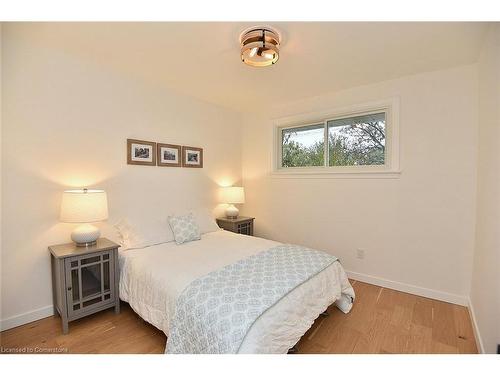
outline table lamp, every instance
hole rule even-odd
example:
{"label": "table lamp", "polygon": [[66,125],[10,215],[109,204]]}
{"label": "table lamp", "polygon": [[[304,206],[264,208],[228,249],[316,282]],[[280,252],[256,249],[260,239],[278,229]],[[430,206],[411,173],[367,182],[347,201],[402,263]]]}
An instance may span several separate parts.
{"label": "table lamp", "polygon": [[245,203],[244,187],[225,187],[221,189],[221,203],[225,203],[230,205],[226,209],[225,213],[227,218],[231,219],[235,219],[238,217],[239,211],[233,204],[238,204]]}
{"label": "table lamp", "polygon": [[107,196],[104,190],[79,189],[77,190],[68,190],[63,192],[60,216],[60,221],[68,223],[82,223],[71,232],[71,239],[75,242],[77,246],[90,246],[95,245],[100,235],[100,230],[90,223],[106,220],[108,217]]}

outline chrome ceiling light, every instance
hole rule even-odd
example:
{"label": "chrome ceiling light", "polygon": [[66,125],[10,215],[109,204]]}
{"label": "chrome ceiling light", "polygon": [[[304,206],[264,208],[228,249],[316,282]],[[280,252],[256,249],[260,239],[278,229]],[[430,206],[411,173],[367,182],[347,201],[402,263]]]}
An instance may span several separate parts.
{"label": "chrome ceiling light", "polygon": [[277,31],[269,27],[253,27],[246,30],[240,35],[241,53],[241,58],[244,63],[251,66],[262,67],[273,65],[278,61],[279,57],[280,36]]}

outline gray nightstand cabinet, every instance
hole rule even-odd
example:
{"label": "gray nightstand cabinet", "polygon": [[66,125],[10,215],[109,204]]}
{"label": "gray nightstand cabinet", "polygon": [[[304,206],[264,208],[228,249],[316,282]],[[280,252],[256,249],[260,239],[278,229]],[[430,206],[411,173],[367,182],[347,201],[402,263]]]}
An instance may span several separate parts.
{"label": "gray nightstand cabinet", "polygon": [[74,243],[50,246],[53,288],[53,299],[55,312],[61,316],[63,333],[68,333],[68,322],[72,321],[114,306],[116,314],[120,312],[120,305],[118,285],[119,281],[118,252],[119,245],[105,238],[99,238],[95,246],[83,247],[77,247]]}
{"label": "gray nightstand cabinet", "polygon": [[249,217],[239,216],[238,218],[234,219],[223,218],[219,218],[216,220],[218,225],[222,228],[226,230],[241,234],[253,236],[253,225],[254,217]]}

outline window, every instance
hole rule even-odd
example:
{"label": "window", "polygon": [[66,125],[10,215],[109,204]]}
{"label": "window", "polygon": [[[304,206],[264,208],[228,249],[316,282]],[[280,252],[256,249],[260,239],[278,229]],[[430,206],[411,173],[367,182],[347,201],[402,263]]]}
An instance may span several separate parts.
{"label": "window", "polygon": [[[345,111],[338,115],[316,116],[308,116],[317,119],[309,122],[307,118],[295,119],[287,119],[287,123],[293,124],[285,126],[278,124],[277,128],[277,134],[275,171],[279,173],[347,173],[378,172],[397,172],[397,131],[392,115],[393,105],[376,106],[370,110]],[[293,125],[295,121],[301,125]]]}
{"label": "window", "polygon": [[386,121],[384,112],[372,114],[327,121],[328,135],[328,146],[329,150],[328,161],[328,166],[347,166],[370,165],[385,165],[385,159]]}
{"label": "window", "polygon": [[324,124],[316,124],[314,125],[291,128],[282,130],[282,167],[297,167],[320,166],[324,166]]}

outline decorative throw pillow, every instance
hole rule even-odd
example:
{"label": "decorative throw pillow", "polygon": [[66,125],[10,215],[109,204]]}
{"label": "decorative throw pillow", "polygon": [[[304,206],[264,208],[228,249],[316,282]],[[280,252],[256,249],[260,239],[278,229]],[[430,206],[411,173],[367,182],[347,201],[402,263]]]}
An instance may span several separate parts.
{"label": "decorative throw pillow", "polygon": [[174,239],[178,245],[183,243],[201,239],[200,231],[192,213],[181,216],[169,216],[168,221],[174,235]]}

